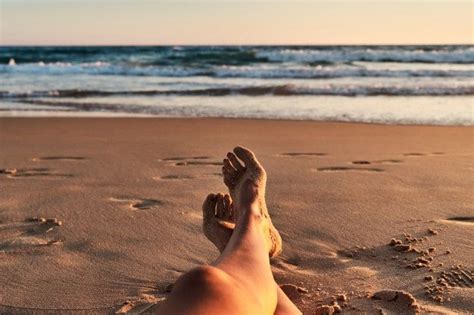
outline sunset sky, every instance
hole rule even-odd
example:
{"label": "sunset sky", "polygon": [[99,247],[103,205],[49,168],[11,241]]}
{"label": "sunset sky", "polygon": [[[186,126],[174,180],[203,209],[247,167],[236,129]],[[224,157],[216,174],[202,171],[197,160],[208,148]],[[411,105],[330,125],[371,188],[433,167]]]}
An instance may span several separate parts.
{"label": "sunset sky", "polygon": [[133,0],[127,1],[99,0],[0,0],[0,45],[111,45],[115,44],[132,45],[255,44],[463,44],[474,44],[474,14],[473,1],[410,1],[406,0],[390,1],[381,0],[373,1],[348,0],[342,1],[235,1],[217,0],[159,1]]}

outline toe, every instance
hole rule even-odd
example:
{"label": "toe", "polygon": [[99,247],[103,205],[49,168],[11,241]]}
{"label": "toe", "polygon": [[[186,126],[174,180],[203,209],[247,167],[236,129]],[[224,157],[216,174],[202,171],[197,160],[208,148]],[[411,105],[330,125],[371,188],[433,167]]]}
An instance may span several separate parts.
{"label": "toe", "polygon": [[230,188],[230,189],[234,187],[234,182],[231,177],[225,174],[224,173],[224,177],[223,180],[225,185]]}
{"label": "toe", "polygon": [[237,173],[236,169],[232,166],[229,160],[230,159],[224,159],[223,161],[223,165],[224,169],[226,169],[231,175],[235,176]]}
{"label": "toe", "polygon": [[233,216],[232,211],[232,204],[231,197],[227,194],[225,194],[224,197],[224,210],[225,218],[228,220],[232,220]]}
{"label": "toe", "polygon": [[234,153],[229,152],[227,155],[227,157],[231,163],[234,168],[235,168],[238,173],[245,171],[245,169],[237,158]]}
{"label": "toe", "polygon": [[235,186],[234,185],[233,181],[229,178],[225,176],[224,177],[224,183],[227,187],[231,188]]}
{"label": "toe", "polygon": [[224,195],[219,193],[217,196],[216,212],[216,216],[220,219],[224,219],[225,213],[224,196]]}
{"label": "toe", "polygon": [[225,185],[230,188],[232,188],[235,184],[235,173],[228,170],[228,168],[224,167],[222,167],[222,172],[224,180]]}
{"label": "toe", "polygon": [[260,165],[257,160],[253,152],[246,148],[239,146],[238,146],[234,148],[234,152],[238,158],[242,160],[244,162],[246,167],[259,168],[260,168]]}
{"label": "toe", "polygon": [[202,209],[203,211],[203,218],[205,219],[209,219],[214,217],[215,215],[215,211],[217,199],[215,194],[209,194],[203,203]]}
{"label": "toe", "polygon": [[236,175],[236,171],[229,170],[228,168],[224,167],[222,169],[223,175],[230,177],[232,179],[234,179],[235,178],[237,174]]}

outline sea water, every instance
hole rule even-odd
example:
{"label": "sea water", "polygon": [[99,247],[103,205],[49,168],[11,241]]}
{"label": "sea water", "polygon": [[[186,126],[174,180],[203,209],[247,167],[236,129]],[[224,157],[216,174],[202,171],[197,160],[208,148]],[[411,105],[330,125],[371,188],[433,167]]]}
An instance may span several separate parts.
{"label": "sea water", "polygon": [[171,117],[223,117],[368,122],[394,124],[473,125],[474,119],[474,46],[453,46],[200,46],[54,47],[0,47],[0,116],[148,116]]}

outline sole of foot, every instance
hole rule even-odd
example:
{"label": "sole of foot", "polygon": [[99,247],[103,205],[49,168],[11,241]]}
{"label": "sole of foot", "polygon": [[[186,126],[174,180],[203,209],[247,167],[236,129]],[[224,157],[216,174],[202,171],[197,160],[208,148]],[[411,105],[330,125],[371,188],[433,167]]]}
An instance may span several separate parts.
{"label": "sole of foot", "polygon": [[206,198],[202,206],[203,216],[203,231],[205,236],[216,246],[220,253],[223,252],[232,235],[235,225],[233,222],[232,201],[229,195],[219,193],[217,194],[209,194]]}

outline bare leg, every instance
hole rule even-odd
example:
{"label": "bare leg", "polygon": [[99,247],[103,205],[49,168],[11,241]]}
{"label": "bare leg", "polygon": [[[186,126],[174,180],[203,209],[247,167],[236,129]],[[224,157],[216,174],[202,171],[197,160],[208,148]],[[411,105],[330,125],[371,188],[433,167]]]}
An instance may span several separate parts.
{"label": "bare leg", "polygon": [[296,306],[287,296],[279,286],[277,284],[277,291],[278,289],[277,296],[278,301],[277,303],[277,307],[274,313],[276,315],[301,315],[302,313]]}
{"label": "bare leg", "polygon": [[198,267],[182,276],[177,282],[170,296],[159,309],[159,313],[164,314],[273,314],[276,309],[278,291],[275,285],[269,262],[269,254],[276,253],[281,250],[281,238],[272,224],[266,207],[264,198],[266,179],[265,172],[252,153],[245,149],[239,147],[233,150],[245,165],[239,173],[235,173],[232,179],[235,185],[233,192],[235,205],[234,214],[236,225],[228,244],[216,262],[211,266]]}
{"label": "bare leg", "polygon": [[[218,195],[210,194],[203,203],[203,231],[207,238],[216,246],[221,254],[231,237],[235,226],[233,222],[233,213],[231,197],[229,195],[217,194]],[[280,287],[275,283],[278,291],[277,294],[277,306],[274,315],[296,315],[301,313],[293,303],[286,295]]]}

